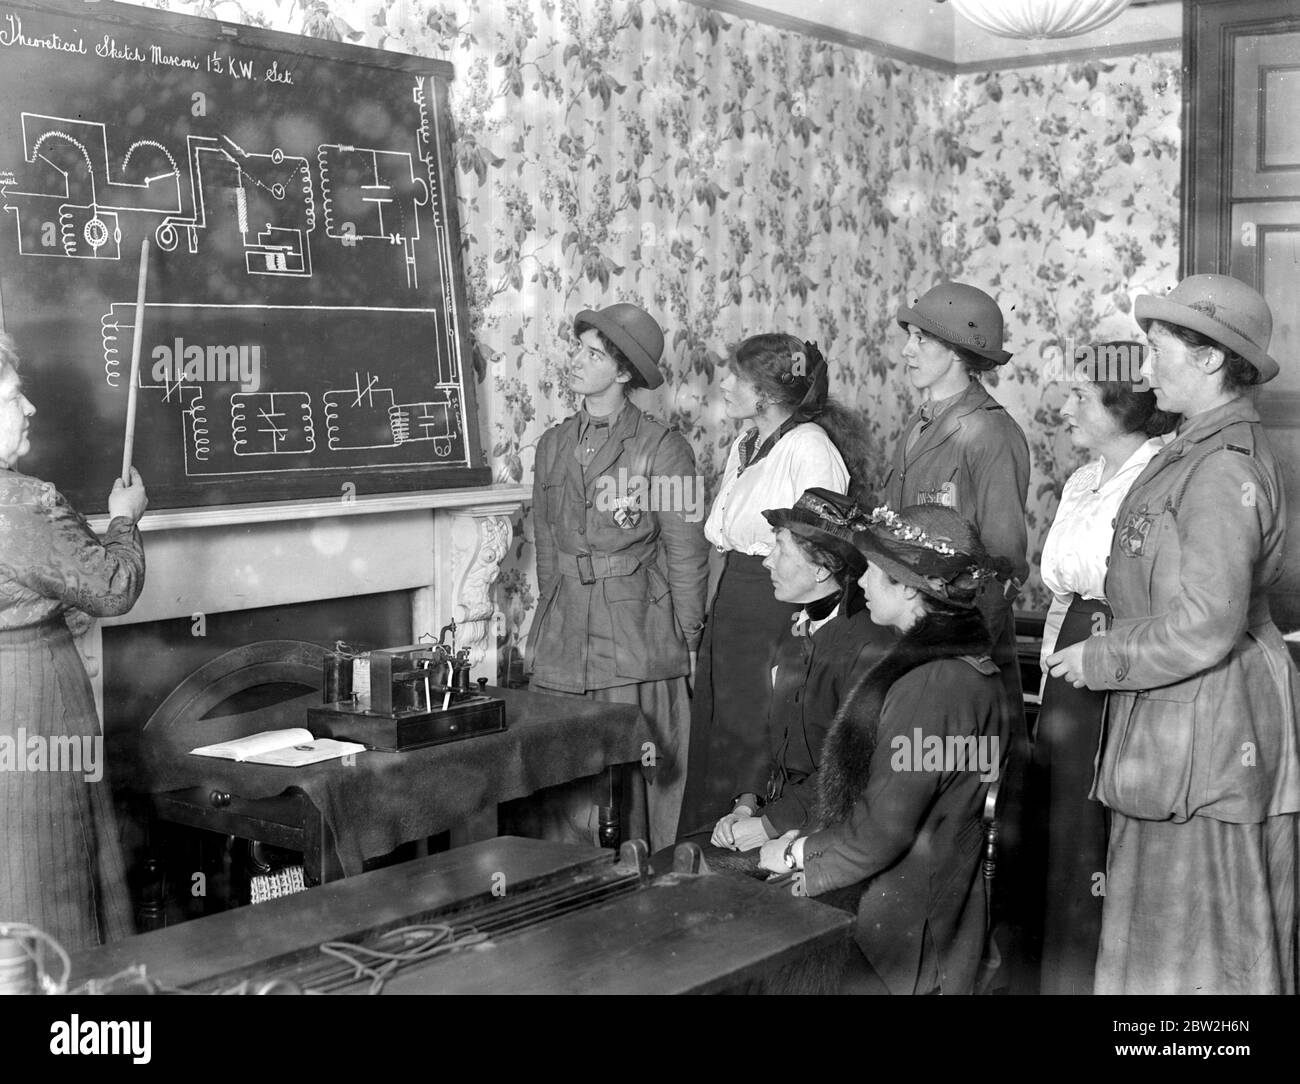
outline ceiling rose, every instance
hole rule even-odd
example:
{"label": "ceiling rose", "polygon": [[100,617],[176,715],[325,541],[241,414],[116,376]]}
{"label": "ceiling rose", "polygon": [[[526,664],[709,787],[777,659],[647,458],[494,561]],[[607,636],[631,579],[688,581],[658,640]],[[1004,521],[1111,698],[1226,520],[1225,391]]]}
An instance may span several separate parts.
{"label": "ceiling rose", "polygon": [[1129,5],[1129,0],[952,0],[953,6],[959,14],[984,29],[999,36],[1024,39],[1060,38],[1078,35],[1101,27],[1119,15]]}

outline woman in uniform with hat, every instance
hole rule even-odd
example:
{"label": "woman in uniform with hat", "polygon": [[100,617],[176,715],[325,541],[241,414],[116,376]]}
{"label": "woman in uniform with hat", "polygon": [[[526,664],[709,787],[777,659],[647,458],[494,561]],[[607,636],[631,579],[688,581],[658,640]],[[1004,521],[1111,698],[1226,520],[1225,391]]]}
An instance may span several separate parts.
{"label": "woman in uniform with hat", "polygon": [[790,627],[796,608],[775,598],[764,561],[773,550],[774,534],[763,510],[790,506],[810,487],[849,493],[851,466],[862,458],[855,422],[849,412],[828,401],[828,367],[816,345],[785,334],[762,334],[745,339],[731,352],[727,372],[720,385],[728,418],[750,423],[733,444],[705,527],[710,553],[710,603],[692,704],[690,754],[678,836],[711,831],[718,818],[732,810],[736,797],[765,775],[770,753],[765,725],[770,685],[754,676],[762,672],[782,631]]}
{"label": "woman in uniform with hat", "polygon": [[972,993],[983,951],[987,905],[980,870],[982,847],[981,819],[989,787],[1005,767],[1010,735],[998,671],[989,654],[990,639],[975,602],[981,585],[1001,564],[990,560],[971,525],[950,508],[930,505],[895,511],[880,507],[859,525],[856,543],[868,562],[861,582],[873,622],[897,633],[893,648],[856,686],[832,723],[823,747],[816,813],[810,828],[792,829],[761,847],[760,867],[775,873],[802,871],[807,895],[842,899],[845,891],[856,897],[855,940],[863,956],[851,982],[855,993]]}
{"label": "woman in uniform with hat", "polygon": [[[572,368],[571,390],[585,397],[582,409],[541,436],[536,457],[533,501],[540,607],[533,628],[533,686],[542,690],[640,706],[650,724],[654,748],[652,779],[646,794],[648,827],[634,812],[624,834],[648,837],[653,847],[665,846],[674,839],[684,777],[686,733],[690,716],[687,685],[702,630],[708,549],[703,534],[703,491],[691,448],[680,434],[643,414],[627,396],[634,389],[659,387],[664,381],[658,366],[665,338],[656,320],[638,306],[622,303],[579,313],[573,326],[582,348]],[[569,788],[570,838],[592,839],[590,781]]]}
{"label": "woman in uniform with hat", "polygon": [[766,779],[754,779],[752,789],[739,797],[733,811],[716,822],[711,841],[716,846],[747,852],[791,829],[805,827],[815,805],[817,779],[823,742],[834,715],[852,687],[887,651],[893,638],[872,622],[856,583],[867,565],[853,541],[853,523],[860,510],[846,495],[812,488],[801,495],[792,508],[770,509],[762,513],[775,531],[774,549],[763,562],[770,574],[776,600],[801,606],[792,624],[782,631],[770,661],[771,693],[767,731],[771,759]]}
{"label": "woman in uniform with hat", "polygon": [[1012,355],[1003,349],[1003,315],[992,297],[973,286],[951,282],[939,284],[914,303],[899,309],[897,321],[909,334],[901,353],[908,382],[923,396],[920,408],[904,427],[882,495],[892,508],[935,502],[955,509],[972,524],[987,552],[1008,562],[1011,575],[1006,583],[986,583],[979,599],[1013,710],[1021,712],[1021,686],[1016,656],[1012,599],[1028,573],[1025,508],[1030,468],[1028,445],[1021,428],[984,387],[978,376],[1008,362]]}
{"label": "woman in uniform with hat", "polygon": [[1115,620],[1107,630],[1049,656],[1050,672],[1076,686],[1108,691],[1107,722],[1092,793],[1112,811],[1096,989],[1098,993],[1293,993],[1297,991],[1300,824],[1300,740],[1296,712],[1300,678],[1269,612],[1266,593],[1281,575],[1287,515],[1279,467],[1246,389],[1275,378],[1279,364],[1267,353],[1273,318],[1264,297],[1245,284],[1222,275],[1197,275],[1183,281],[1165,297],[1139,296],[1134,313],[1148,335],[1149,351],[1141,369],[1161,409],[1184,415],[1173,440],[1152,458],[1118,507],[1105,587]]}

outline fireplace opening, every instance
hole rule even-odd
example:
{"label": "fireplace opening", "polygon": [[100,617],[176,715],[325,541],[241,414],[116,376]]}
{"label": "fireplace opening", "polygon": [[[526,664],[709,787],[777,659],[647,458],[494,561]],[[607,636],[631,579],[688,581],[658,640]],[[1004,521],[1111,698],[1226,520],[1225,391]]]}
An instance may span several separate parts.
{"label": "fireplace opening", "polygon": [[[247,874],[268,863],[281,866],[291,857],[243,843],[236,845],[211,833],[166,831],[166,849],[151,834],[150,797],[140,771],[144,726],[164,700],[193,672],[232,649],[270,640],[302,640],[330,647],[340,640],[362,649],[407,644],[411,635],[411,595],[407,590],[377,594],[105,627],[103,633],[104,734],[107,768],[112,784],[132,896],[140,926],[157,925],[164,906],[170,922],[208,912],[247,894]],[[212,719],[269,708],[305,697],[302,685],[276,682],[235,693],[203,715]],[[240,884],[211,884],[200,899],[184,892],[173,871],[167,884],[162,883],[162,871],[178,841],[191,850],[182,863],[223,870],[222,877],[244,877]]]}

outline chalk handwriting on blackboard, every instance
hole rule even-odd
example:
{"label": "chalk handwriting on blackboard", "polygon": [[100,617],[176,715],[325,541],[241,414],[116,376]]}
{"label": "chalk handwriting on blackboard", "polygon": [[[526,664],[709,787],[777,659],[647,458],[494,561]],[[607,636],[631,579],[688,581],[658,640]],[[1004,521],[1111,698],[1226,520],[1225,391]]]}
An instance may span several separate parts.
{"label": "chalk handwriting on blackboard", "polygon": [[[413,469],[479,468],[466,392],[457,240],[448,222],[449,143],[442,90],[426,72],[384,69],[365,49],[367,63],[354,71],[341,59],[286,53],[278,35],[240,31],[240,42],[185,32],[211,23],[166,17],[155,30],[118,6],[111,26],[95,27],[95,14],[33,12],[20,1],[0,14],[0,262],[6,297],[77,299],[34,325],[29,339],[50,347],[51,366],[76,364],[98,378],[75,384],[85,413],[108,420],[121,408],[136,317],[132,290],[141,238],[156,247],[143,314],[137,443],[168,504],[230,499],[216,484],[241,480],[241,499],[309,494],[275,479],[323,477],[316,489],[337,491],[337,475],[402,472],[395,488],[413,488]],[[96,467],[64,449],[63,467],[92,475]],[[22,337],[24,317],[10,314],[11,330]]]}

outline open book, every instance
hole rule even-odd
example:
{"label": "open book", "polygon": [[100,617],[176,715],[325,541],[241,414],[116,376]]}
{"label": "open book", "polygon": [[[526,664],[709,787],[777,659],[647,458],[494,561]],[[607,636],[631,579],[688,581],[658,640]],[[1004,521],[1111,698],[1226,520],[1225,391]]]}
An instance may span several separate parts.
{"label": "open book", "polygon": [[296,767],[338,758],[365,751],[365,745],[325,738],[316,740],[308,730],[299,727],[283,730],[262,732],[237,739],[193,749],[190,754],[253,763],[289,767]]}

